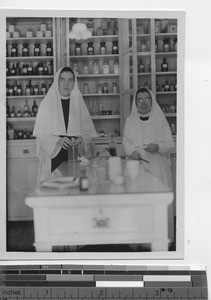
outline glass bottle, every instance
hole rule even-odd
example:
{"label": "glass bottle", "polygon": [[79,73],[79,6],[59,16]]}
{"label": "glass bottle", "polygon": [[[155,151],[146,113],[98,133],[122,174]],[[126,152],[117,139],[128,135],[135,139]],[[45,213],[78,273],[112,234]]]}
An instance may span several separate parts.
{"label": "glass bottle", "polygon": [[170,52],[174,52],[174,41],[175,40],[171,39],[169,41],[170,48]]}
{"label": "glass bottle", "polygon": [[43,63],[39,63],[38,66],[38,74],[39,76],[43,76],[44,74],[44,68]]}
{"label": "glass bottle", "polygon": [[158,81],[156,81],[156,92],[159,92],[160,91],[160,87]]}
{"label": "glass bottle", "polygon": [[91,42],[89,42],[87,48],[87,55],[94,55],[94,50],[93,43]]}
{"label": "glass bottle", "polygon": [[31,91],[29,85],[26,85],[25,91],[25,95],[28,96],[32,95],[31,94]]}
{"label": "glass bottle", "polygon": [[85,94],[89,94],[89,88],[88,83],[84,83],[83,86],[83,93]]}
{"label": "glass bottle", "polygon": [[113,41],[112,45],[113,43],[112,48],[112,54],[118,54],[119,52],[118,41]]}
{"label": "glass bottle", "polygon": [[32,116],[35,117],[36,117],[38,111],[38,107],[36,103],[36,100],[34,100],[32,107]]}
{"label": "glass bottle", "polygon": [[11,109],[10,117],[13,117],[11,118],[15,117],[16,113],[15,112],[15,108],[16,107],[12,106],[12,111]]}
{"label": "glass bottle", "polygon": [[38,85],[34,85],[33,94],[35,95],[39,95],[39,90]]}
{"label": "glass bottle", "polygon": [[140,48],[141,52],[146,52],[147,50],[146,41],[142,41],[141,44],[141,50]]}
{"label": "glass bottle", "polygon": [[165,90],[165,86],[164,82],[161,86],[161,92],[164,92]]}
{"label": "glass bottle", "polygon": [[12,44],[11,53],[11,57],[17,57],[18,55],[18,53],[17,44]]}
{"label": "glass bottle", "polygon": [[48,73],[49,75],[53,75],[53,61],[50,61],[49,65],[48,63]]}
{"label": "glass bottle", "polygon": [[94,75],[99,74],[100,70],[99,71],[99,66],[97,62],[94,62],[93,65],[93,74],[96,74]]}
{"label": "glass bottle", "polygon": [[174,91],[174,85],[171,81],[170,87],[170,91]]}
{"label": "glass bottle", "polygon": [[166,92],[168,92],[170,90],[170,86],[167,80],[165,83],[165,86],[164,87]]}
{"label": "glass bottle", "polygon": [[170,107],[170,111],[171,113],[175,113],[176,112],[176,108],[175,103],[176,102],[172,101]]}
{"label": "glass bottle", "polygon": [[21,111],[19,109],[17,112],[17,117],[21,117]]}
{"label": "glass bottle", "polygon": [[109,143],[109,154],[112,156],[117,156],[117,151],[116,144],[114,140],[114,136],[112,132],[111,137],[111,139]]}
{"label": "glass bottle", "polygon": [[98,88],[97,92],[98,94],[102,94],[103,93],[103,89],[102,84],[98,84]]}
{"label": "glass bottle", "polygon": [[27,44],[23,44],[22,52],[22,56],[25,57],[29,56],[29,49]]}
{"label": "glass bottle", "polygon": [[75,48],[75,55],[81,55],[82,53],[81,44],[80,43],[76,43]]}
{"label": "glass bottle", "polygon": [[53,52],[52,45],[51,43],[47,43],[46,46],[46,56],[53,56]]}
{"label": "glass bottle", "polygon": [[108,93],[108,84],[107,83],[103,83],[103,93]]}
{"label": "glass bottle", "polygon": [[41,55],[40,46],[40,44],[35,44],[34,47],[34,56],[36,56],[36,57]]}
{"label": "glass bottle", "polygon": [[83,68],[83,74],[85,75],[89,75],[89,67],[87,62],[85,62]]}
{"label": "glass bottle", "polygon": [[10,107],[7,103],[6,116],[8,119],[10,116]]}
{"label": "glass bottle", "polygon": [[28,65],[27,68],[27,75],[32,76],[33,74],[33,69],[32,65]]}
{"label": "glass bottle", "polygon": [[114,82],[112,84],[112,91],[113,93],[117,93],[118,92],[117,89],[117,84],[118,83]]}
{"label": "glass bottle", "polygon": [[176,134],[176,126],[173,122],[171,125],[171,130],[172,134]]}
{"label": "glass bottle", "polygon": [[18,129],[17,133],[18,137],[18,139],[22,139],[23,137],[23,130],[22,129]]}
{"label": "glass bottle", "polygon": [[30,89],[30,94],[33,95],[33,87],[31,83],[31,81],[30,79],[28,84]]}
{"label": "glass bottle", "polygon": [[87,191],[89,187],[89,180],[87,176],[86,175],[86,171],[85,169],[81,169],[80,175],[79,184],[80,191]]}
{"label": "glass bottle", "polygon": [[10,63],[6,62],[6,76],[10,76],[10,69],[9,64]]}
{"label": "glass bottle", "polygon": [[47,91],[46,84],[43,83],[41,86],[41,95],[46,95]]}
{"label": "glass bottle", "polygon": [[24,117],[28,117],[29,109],[28,101],[26,98],[23,111],[23,115]]}
{"label": "glass bottle", "polygon": [[162,52],[163,50],[163,40],[159,40],[161,39],[157,40],[158,50],[158,52]]}
{"label": "glass bottle", "polygon": [[163,58],[163,61],[161,65],[161,71],[164,72],[168,72],[168,64],[166,58]]}
{"label": "glass bottle", "polygon": [[119,65],[117,61],[114,61],[114,73],[115,75],[119,75]]}
{"label": "glass bottle", "polygon": [[75,71],[76,75],[79,75],[79,70],[78,65],[79,64],[75,63],[73,65],[73,70]]}
{"label": "glass bottle", "polygon": [[17,83],[15,80],[13,88],[13,92],[14,96],[17,96],[17,86],[18,88]]}
{"label": "glass bottle", "polygon": [[101,42],[100,45],[100,53],[101,55],[105,55],[106,53],[106,49],[105,42]]}
{"label": "glass bottle", "polygon": [[17,96],[21,96],[22,94],[22,89],[21,85],[18,85],[17,90]]}
{"label": "glass bottle", "polygon": [[16,76],[16,68],[14,62],[10,71],[10,75],[12,76]]}
{"label": "glass bottle", "polygon": [[164,39],[163,46],[163,52],[170,52],[170,47],[169,40],[168,39]]}
{"label": "glass bottle", "polygon": [[43,69],[43,75],[49,75],[48,72],[48,68],[46,64],[44,64],[43,67],[44,71]]}
{"label": "glass bottle", "polygon": [[6,96],[9,96],[9,83],[7,81],[6,86]]}
{"label": "glass bottle", "polygon": [[109,73],[109,67],[108,63],[104,61],[103,64],[103,73],[104,75],[108,75]]}
{"label": "glass bottle", "polygon": [[141,61],[140,59],[140,62],[138,68],[138,72],[141,73],[145,73],[145,66],[142,59]]}
{"label": "glass bottle", "polygon": [[11,85],[9,85],[9,89],[8,92],[9,96],[13,96],[14,94],[13,86]]}
{"label": "glass bottle", "polygon": [[28,65],[24,64],[22,66],[22,75],[25,76],[27,75],[27,70],[28,72],[27,66]]}
{"label": "glass bottle", "polygon": [[16,76],[21,76],[21,69],[18,62],[16,64]]}

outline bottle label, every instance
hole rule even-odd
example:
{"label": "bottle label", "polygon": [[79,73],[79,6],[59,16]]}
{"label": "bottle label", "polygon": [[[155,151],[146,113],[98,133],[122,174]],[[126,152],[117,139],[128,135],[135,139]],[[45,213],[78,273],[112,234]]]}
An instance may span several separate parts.
{"label": "bottle label", "polygon": [[28,48],[24,48],[23,51],[24,52],[28,52]]}
{"label": "bottle label", "polygon": [[113,46],[113,50],[117,50],[119,48],[117,46]]}
{"label": "bottle label", "polygon": [[34,50],[35,52],[39,52],[41,50],[39,48],[35,48]]}
{"label": "bottle label", "polygon": [[11,52],[16,52],[18,50],[14,48],[13,49],[12,47]]}

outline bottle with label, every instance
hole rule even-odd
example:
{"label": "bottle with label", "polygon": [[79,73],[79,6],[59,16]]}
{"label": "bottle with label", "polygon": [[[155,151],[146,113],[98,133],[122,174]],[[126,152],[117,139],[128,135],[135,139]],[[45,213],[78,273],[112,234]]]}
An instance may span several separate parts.
{"label": "bottle with label", "polygon": [[75,71],[76,75],[79,75],[79,70],[78,65],[79,64],[75,63],[73,65],[73,70]]}
{"label": "bottle with label", "polygon": [[18,139],[22,139],[23,137],[23,130],[22,129],[18,129],[17,133]]}
{"label": "bottle with label", "polygon": [[17,57],[18,55],[18,53],[17,44],[12,44],[11,53],[11,57]]}
{"label": "bottle with label", "polygon": [[83,86],[83,93],[85,94],[89,94],[89,88],[88,83],[84,83]]}
{"label": "bottle with label", "polygon": [[174,52],[174,41],[175,40],[171,39],[169,41],[170,48],[170,52]]}
{"label": "bottle with label", "polygon": [[83,71],[84,76],[85,75],[89,75],[89,67],[87,62],[84,62]]}
{"label": "bottle with label", "polygon": [[21,116],[21,111],[19,109],[17,112],[17,117],[21,117],[22,115]]}
{"label": "bottle with label", "polygon": [[106,49],[105,42],[102,42],[100,43],[100,47],[99,51],[100,49],[100,54],[103,55],[107,54],[106,53]]}
{"label": "bottle with label", "polygon": [[98,84],[98,88],[97,92],[98,94],[102,94],[103,93],[103,89],[102,84]]}
{"label": "bottle with label", "polygon": [[103,93],[108,93],[108,84],[107,83],[103,83]]}
{"label": "bottle with label", "polygon": [[38,85],[34,85],[33,94],[35,95],[39,95],[39,90]]}
{"label": "bottle with label", "polygon": [[161,92],[164,92],[165,90],[165,86],[164,82],[161,86]]}
{"label": "bottle with label", "polygon": [[26,64],[23,64],[22,67],[22,75],[24,76],[28,75],[28,69]]}
{"label": "bottle with label", "polygon": [[80,43],[76,43],[75,48],[75,55],[81,55],[82,53],[81,44]]}
{"label": "bottle with label", "polygon": [[141,47],[140,51],[142,52],[146,52],[147,50],[147,48],[146,41],[142,41],[141,43]]}
{"label": "bottle with label", "polygon": [[114,136],[112,132],[111,137],[111,139],[109,143],[109,154],[112,156],[117,156],[117,151],[116,144],[114,140]]}
{"label": "bottle with label", "polygon": [[99,66],[97,62],[94,62],[93,65],[93,74],[96,74],[94,75],[99,74],[100,70],[99,71]]}
{"label": "bottle with label", "polygon": [[28,101],[26,98],[24,106],[23,115],[24,117],[28,117],[29,109]]}
{"label": "bottle with label", "polygon": [[44,68],[43,75],[49,75],[48,72],[48,68],[46,64],[44,64],[43,67]]}
{"label": "bottle with label", "polygon": [[161,71],[164,72],[168,72],[168,64],[166,58],[163,58],[163,61],[161,65]]}
{"label": "bottle with label", "polygon": [[141,61],[140,59],[140,62],[138,68],[138,72],[141,73],[145,73],[145,66],[142,59]]}
{"label": "bottle with label", "polygon": [[117,93],[118,92],[117,89],[117,84],[118,83],[114,82],[112,84],[112,91],[113,93]]}
{"label": "bottle with label", "polygon": [[87,176],[86,175],[86,170],[84,169],[82,169],[80,173],[79,185],[80,191],[87,191],[89,187],[89,180]]}
{"label": "bottle with label", "polygon": [[13,88],[14,94],[14,96],[17,96],[17,90],[18,86],[16,81],[15,80]]}
{"label": "bottle with label", "polygon": [[174,101],[172,101],[170,107],[170,111],[171,113],[175,113],[176,111],[176,106]]}
{"label": "bottle with label", "polygon": [[87,55],[94,55],[94,50],[93,43],[91,42],[89,42],[87,48]]}
{"label": "bottle with label", "polygon": [[41,95],[46,95],[47,91],[46,83],[45,85],[44,82],[41,86]]}
{"label": "bottle with label", "polygon": [[38,111],[38,107],[36,103],[36,100],[34,100],[32,108],[32,116],[35,117],[36,117]]}
{"label": "bottle with label", "polygon": [[46,46],[46,56],[53,56],[53,52],[52,45],[51,43],[47,43]]}
{"label": "bottle with label", "polygon": [[30,85],[26,85],[25,91],[25,95],[28,96],[32,95],[31,94],[31,90],[29,86]]}
{"label": "bottle with label", "polygon": [[170,52],[170,47],[169,40],[168,39],[164,39],[163,46],[163,52]]}
{"label": "bottle with label", "polygon": [[170,87],[170,91],[174,91],[174,85],[171,81]]}
{"label": "bottle with label", "polygon": [[22,94],[22,89],[21,85],[18,85],[17,90],[17,96],[21,96]]}
{"label": "bottle with label", "polygon": [[43,63],[39,63],[38,66],[38,76],[43,76],[44,74],[44,68]]}
{"label": "bottle with label", "polygon": [[173,135],[176,134],[176,126],[173,122],[171,125],[171,131]]}
{"label": "bottle with label", "polygon": [[23,44],[22,52],[22,56],[25,57],[29,56],[29,49],[27,44]]}
{"label": "bottle with label", "polygon": [[9,96],[13,96],[14,94],[13,86],[11,85],[9,85],[8,94]]}
{"label": "bottle with label", "polygon": [[53,61],[50,61],[50,62],[47,67],[48,69],[48,73],[49,75],[53,75]]}
{"label": "bottle with label", "polygon": [[160,87],[158,81],[156,81],[156,92],[159,92],[160,91]]}
{"label": "bottle with label", "polygon": [[6,62],[6,76],[10,76],[10,69],[9,64],[10,63]]}
{"label": "bottle with label", "polygon": [[174,89],[176,92],[177,90],[177,80],[175,80]]}
{"label": "bottle with label", "polygon": [[16,68],[14,62],[10,71],[10,75],[12,76],[16,76]]}
{"label": "bottle with label", "polygon": [[112,54],[118,54],[119,52],[118,41],[113,41],[112,45],[113,43],[112,48]]}
{"label": "bottle with label", "polygon": [[114,73],[115,75],[119,75],[119,63],[116,61],[114,61]]}
{"label": "bottle with label", "polygon": [[109,67],[108,63],[104,61],[103,64],[103,73],[104,75],[108,75],[109,73]]}
{"label": "bottle with label", "polygon": [[170,86],[167,80],[165,83],[164,90],[165,88],[165,92],[168,92],[170,90]]}
{"label": "bottle with label", "polygon": [[10,113],[10,117],[12,117],[12,118],[16,116],[15,108],[16,107],[12,106],[12,109]]}
{"label": "bottle with label", "polygon": [[33,74],[33,69],[32,65],[28,65],[27,68],[27,75],[32,76]]}
{"label": "bottle with label", "polygon": [[34,47],[34,56],[36,56],[36,57],[41,55],[40,46],[40,44],[35,44]]}

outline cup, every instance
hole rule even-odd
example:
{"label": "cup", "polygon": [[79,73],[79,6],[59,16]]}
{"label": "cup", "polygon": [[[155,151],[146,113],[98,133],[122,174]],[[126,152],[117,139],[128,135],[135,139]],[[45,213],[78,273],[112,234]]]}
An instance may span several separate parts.
{"label": "cup", "polygon": [[130,160],[126,161],[126,170],[129,177],[132,181],[136,181],[139,175],[140,167],[140,162],[137,160]]}
{"label": "cup", "polygon": [[116,177],[121,176],[122,176],[122,169],[121,158],[116,156],[114,157],[109,157],[108,162],[108,172],[109,178],[112,182]]}

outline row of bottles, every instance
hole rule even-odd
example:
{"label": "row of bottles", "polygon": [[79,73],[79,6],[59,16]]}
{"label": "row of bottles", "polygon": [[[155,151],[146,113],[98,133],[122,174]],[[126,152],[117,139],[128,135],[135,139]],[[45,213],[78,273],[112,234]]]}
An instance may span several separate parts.
{"label": "row of bottles", "polygon": [[119,109],[117,101],[109,100],[103,102],[95,100],[91,100],[90,98],[90,100],[86,102],[87,106],[88,109],[91,116],[110,115],[119,115]]}
{"label": "row of bottles", "polygon": [[88,62],[84,62],[84,63],[82,67],[77,63],[73,63],[72,67],[77,75],[95,75],[102,74],[106,75],[110,74],[119,75],[119,64],[117,61],[113,61],[112,67],[107,61],[102,61],[104,62],[94,62],[89,64]]}
{"label": "row of bottles", "polygon": [[151,60],[148,60],[146,65],[142,59],[139,61],[138,68],[138,73],[152,72],[151,71]]}
{"label": "row of bottles", "polygon": [[[34,26],[33,27],[33,31],[29,28],[25,28],[26,30],[25,34],[22,35],[22,37],[31,38],[34,36],[32,35],[39,37],[51,37],[52,33],[51,30],[52,29],[47,27],[49,27],[46,23],[42,23],[41,25],[40,23],[40,27],[36,27],[36,30]],[[20,33],[18,29],[15,24],[7,24],[7,38],[18,38],[20,37]]]}
{"label": "row of bottles", "polygon": [[164,40],[160,39],[156,40],[155,45],[155,51],[160,53],[167,52],[165,53],[172,52],[177,52],[177,38],[173,39],[162,39]]}
{"label": "row of bottles", "polygon": [[[106,45],[106,42],[100,42],[100,45],[98,49],[97,50],[96,45],[94,48],[94,43],[92,42],[88,42],[87,45],[87,55],[102,55],[111,54],[116,55],[114,54],[119,54],[119,50],[118,41],[113,41],[112,44],[111,53],[108,53]],[[82,50],[81,43],[76,43],[75,46],[75,50],[74,55],[78,56],[82,55]],[[71,56],[71,53],[70,54]]]}
{"label": "row of bottles", "polygon": [[164,81],[166,82],[163,82],[161,86],[159,84],[157,80],[156,83],[156,92],[170,92],[170,91],[172,92],[177,91],[177,83],[176,79],[174,83],[172,82],[169,84],[168,80]]}
{"label": "row of bottles", "polygon": [[35,99],[31,108],[30,107],[28,103],[28,100],[26,99],[23,107],[21,108],[16,109],[14,105],[13,105],[11,109],[8,103],[7,106],[6,116],[7,118],[22,117],[36,117],[38,110],[38,106]]}
{"label": "row of bottles", "polygon": [[37,76],[41,76],[45,75],[49,76],[53,75],[53,61],[50,61],[45,63],[41,62],[40,62],[34,65],[31,63],[21,63],[21,66],[19,62],[15,63],[8,63],[7,61],[6,68],[6,76],[33,76],[33,75]]}
{"label": "row of bottles", "polygon": [[159,103],[159,104],[161,108],[164,113],[176,113],[177,109],[176,111],[176,101],[177,100],[173,101],[169,104],[163,104]]}
{"label": "row of bottles", "polygon": [[25,128],[26,129],[18,128],[13,128],[15,129],[10,130],[12,129],[7,130],[7,140],[20,140],[25,139],[23,140],[30,139],[35,139],[35,137],[33,135],[33,130],[32,130]]}
{"label": "row of bottles", "polygon": [[[29,44],[25,43],[22,44],[22,52],[20,56],[20,52],[18,50],[18,45],[17,43],[13,43],[9,52],[8,46],[9,47],[7,44],[6,51],[6,56],[9,57],[27,57],[31,56],[28,54],[30,53],[29,48]],[[53,50],[52,43],[47,43],[46,46],[44,55],[47,56],[53,56]],[[33,54],[36,58],[37,57],[41,56],[41,51],[39,42],[34,44]]]}
{"label": "row of bottles", "polygon": [[33,95],[37,96],[42,95],[46,95],[52,83],[49,84],[45,83],[41,83],[41,85],[36,84],[32,85],[30,79],[29,83],[24,86],[22,85],[24,84],[19,84],[15,81],[13,85],[7,83],[6,88],[6,95],[9,96],[28,96]]}

